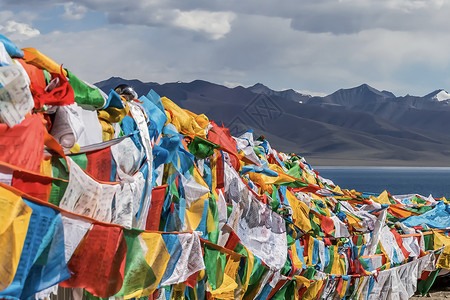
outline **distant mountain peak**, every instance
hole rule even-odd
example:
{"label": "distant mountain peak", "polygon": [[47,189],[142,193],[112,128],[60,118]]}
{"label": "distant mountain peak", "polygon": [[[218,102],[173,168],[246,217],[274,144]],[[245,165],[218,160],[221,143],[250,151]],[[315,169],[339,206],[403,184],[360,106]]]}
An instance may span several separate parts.
{"label": "distant mountain peak", "polygon": [[450,94],[446,91],[442,89],[439,89],[425,96],[425,98],[427,98],[434,101],[443,101],[450,100]]}
{"label": "distant mountain peak", "polygon": [[378,90],[365,83],[364,83],[360,85],[352,88],[344,89],[345,90],[351,90],[355,89],[360,90],[366,90],[379,92]]}
{"label": "distant mountain peak", "polygon": [[267,86],[263,84],[258,82],[258,83],[255,84],[251,87],[262,87],[269,88]]}
{"label": "distant mountain peak", "polygon": [[275,91],[261,83],[257,83],[252,86],[247,88],[247,90],[257,94],[264,94],[268,96],[274,96],[286,99],[292,101],[300,103],[302,103],[307,100],[311,98],[311,96],[309,95],[303,94],[300,92],[296,91],[293,89],[287,89],[279,91]]}
{"label": "distant mountain peak", "polygon": [[356,88],[368,88],[366,89],[372,88],[372,87],[365,83],[362,84]]}
{"label": "distant mountain peak", "polygon": [[252,86],[247,88],[250,90],[254,92],[259,93],[264,92],[268,94],[278,93],[282,93],[297,94],[297,95],[311,97],[310,95],[302,93],[302,92],[295,90],[291,88],[290,89],[278,90],[274,90],[265,85],[261,83],[257,83]]}
{"label": "distant mountain peak", "polygon": [[266,93],[266,94],[271,92],[274,90],[272,90],[268,87],[265,85],[261,83],[257,83],[252,86],[248,88],[250,90],[257,93]]}
{"label": "distant mountain peak", "polygon": [[356,89],[358,89],[371,92],[377,94],[384,96],[385,94],[378,90],[374,88],[369,85],[364,83],[364,84],[361,85],[355,88]]}
{"label": "distant mountain peak", "polygon": [[339,95],[342,97],[355,97],[357,93],[358,94],[362,94],[367,96],[376,97],[387,98],[391,98],[393,94],[389,92],[385,91],[382,92],[374,88],[369,85],[364,83],[356,87],[345,89],[340,89],[327,97],[335,95],[335,96]]}

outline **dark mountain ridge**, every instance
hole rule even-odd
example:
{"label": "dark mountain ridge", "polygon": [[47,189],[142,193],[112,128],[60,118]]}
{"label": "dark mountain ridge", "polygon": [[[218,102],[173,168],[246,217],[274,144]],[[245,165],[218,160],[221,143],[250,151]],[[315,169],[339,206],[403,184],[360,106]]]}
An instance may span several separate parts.
{"label": "dark mountain ridge", "polygon": [[152,82],[145,83],[138,80],[126,80],[116,77],[96,83],[98,87],[106,92],[123,82],[133,87],[139,95],[145,95],[152,89],[162,97],[167,97],[179,105],[198,114],[203,113],[218,124],[223,124],[229,128],[235,136],[252,127],[256,135],[265,135],[277,150],[284,152],[294,152],[304,156],[315,164],[354,165],[403,165],[450,166],[450,133],[445,126],[450,117],[450,108],[449,101],[437,101],[435,96],[441,92],[441,89],[422,97],[412,96],[396,97],[391,92],[378,90],[365,84],[349,89],[341,89],[324,97],[313,97],[299,93],[293,90],[275,91],[259,83],[247,88],[240,86],[231,88],[201,80],[196,80],[188,83],[180,82],[160,84]]}
{"label": "dark mountain ridge", "polygon": [[254,93],[259,94],[265,94],[269,96],[278,96],[282,98],[296,102],[305,101],[309,100],[312,96],[308,95],[302,94],[292,89],[289,89],[281,91],[275,91],[260,83],[259,83],[247,88],[247,89]]}

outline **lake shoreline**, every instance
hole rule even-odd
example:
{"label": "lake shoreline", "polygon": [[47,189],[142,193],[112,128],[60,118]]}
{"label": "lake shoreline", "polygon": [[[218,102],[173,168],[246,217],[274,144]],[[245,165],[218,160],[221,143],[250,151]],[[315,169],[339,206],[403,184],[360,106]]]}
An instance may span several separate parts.
{"label": "lake shoreline", "polygon": [[317,166],[311,166],[316,170],[321,170],[319,169],[326,170],[381,170],[396,170],[403,171],[401,170],[410,171],[416,170],[420,171],[424,171],[428,170],[433,171],[440,171],[438,170],[446,171],[450,171],[450,167],[441,167],[419,166],[341,166],[333,165],[329,166],[323,165],[319,165]]}
{"label": "lake shoreline", "polygon": [[356,191],[374,193],[378,194],[386,190],[393,195],[400,195],[416,193],[420,195],[427,196],[431,194],[438,198],[450,196],[450,167],[442,167],[392,166],[315,166],[314,169],[321,177],[331,180],[334,184],[346,189],[355,189]]}

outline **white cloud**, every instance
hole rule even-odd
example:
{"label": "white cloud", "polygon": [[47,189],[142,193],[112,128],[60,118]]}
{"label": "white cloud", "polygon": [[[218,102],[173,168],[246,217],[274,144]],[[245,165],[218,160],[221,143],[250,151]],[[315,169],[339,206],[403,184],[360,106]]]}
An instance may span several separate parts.
{"label": "white cloud", "polygon": [[444,0],[387,0],[386,3],[386,7],[388,8],[399,9],[405,12],[410,12],[419,9],[430,8],[428,7],[437,8],[441,8],[444,3]]}
{"label": "white cloud", "polygon": [[83,5],[79,5],[73,2],[69,2],[64,4],[65,13],[61,16],[64,18],[70,20],[79,20],[83,18],[87,12],[87,8]]}
{"label": "white cloud", "polygon": [[81,0],[77,2],[95,11],[104,12],[112,23],[152,26],[163,26],[179,28],[205,34],[212,39],[220,39],[231,31],[231,24],[234,19],[248,15],[281,18],[290,22],[293,29],[301,31],[316,33],[351,34],[372,29],[384,29],[398,31],[446,31],[450,24],[449,18],[450,2],[442,0],[343,0],[339,1],[331,0],[312,1],[308,0],[285,0],[282,6],[275,1],[265,0],[194,1],[174,0],[169,1],[155,0],[136,0],[131,2],[107,0]]}
{"label": "white cloud", "polygon": [[146,3],[146,5],[135,7],[129,7],[120,10],[108,11],[107,14],[108,18],[111,23],[141,25],[152,27],[164,27],[177,29],[181,29],[197,33],[202,34],[209,39],[216,40],[222,38],[231,31],[231,24],[236,17],[235,13],[231,12],[223,11],[189,10],[181,10],[177,8],[168,8],[157,6],[153,6],[152,3]]}
{"label": "white cloud", "polygon": [[244,87],[248,87],[249,86],[239,82],[234,82],[224,81],[222,84],[227,87],[230,88],[234,88],[240,86]]}
{"label": "white cloud", "polygon": [[316,96],[323,97],[327,95],[327,93],[317,92],[315,92],[307,90],[294,90],[297,92],[304,95]]}
{"label": "white cloud", "polygon": [[[26,24],[31,32],[36,25],[45,23],[46,27],[38,27],[45,33],[24,46],[35,47],[64,65],[89,82],[95,82],[113,76],[159,82],[189,81],[201,79],[233,86],[237,84],[247,86],[260,82],[275,90],[287,87],[315,95],[308,90],[331,93],[340,88],[349,88],[366,83],[380,90],[385,89],[400,95],[407,94],[424,95],[438,88],[450,89],[450,54],[446,46],[450,36],[450,1],[434,0],[323,0],[319,1],[301,0],[286,0],[283,6],[268,0],[191,1],[171,0],[142,0],[130,1],[96,0],[81,0],[66,6],[73,16],[82,16],[83,10],[77,12],[77,4],[105,15],[110,24],[95,23],[96,29],[70,33],[54,32],[48,12],[43,10],[37,23],[38,5],[31,12],[27,6],[19,13],[0,11],[0,24],[5,28],[9,21]],[[67,28],[85,21],[62,23],[60,28]],[[13,40],[18,41],[2,29],[1,32]],[[49,2],[39,1],[47,9]]]}
{"label": "white cloud", "polygon": [[233,6],[228,10],[216,9],[203,3],[180,1],[142,0],[136,0],[131,2],[106,0],[81,0],[77,3],[81,3],[86,7],[93,10],[104,12],[109,20],[112,24],[135,25],[140,25],[152,27],[163,27],[186,30],[200,34],[209,39],[216,40],[224,37],[231,29],[231,24],[237,15],[233,10]]}
{"label": "white cloud", "polygon": [[6,36],[11,40],[15,40],[19,41],[27,39],[38,36],[41,32],[37,29],[33,28],[29,25],[24,23],[20,23],[15,21],[5,21],[5,25],[0,25],[0,32]]}
{"label": "white cloud", "polygon": [[231,29],[231,22],[235,19],[236,15],[230,12],[212,12],[199,10],[187,11],[174,10],[175,17],[172,23],[176,26],[190,30],[207,33],[213,39],[219,39],[225,36]]}

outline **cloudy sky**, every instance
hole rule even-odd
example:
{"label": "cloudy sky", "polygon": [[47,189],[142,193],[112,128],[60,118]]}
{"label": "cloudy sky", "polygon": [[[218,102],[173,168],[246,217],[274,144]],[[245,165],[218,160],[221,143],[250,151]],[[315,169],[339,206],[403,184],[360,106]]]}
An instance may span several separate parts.
{"label": "cloudy sky", "polygon": [[350,88],[366,83],[380,90],[388,90],[399,96],[408,94],[422,96],[437,89],[450,89],[450,1],[440,0],[289,0],[279,1],[257,0],[139,0],[127,1],[105,0],[81,0],[74,2],[43,0],[0,0],[0,32],[9,38],[21,48],[34,47],[71,71],[83,80],[93,83],[115,76],[162,83],[200,79],[229,86],[248,86],[260,82],[276,90],[291,88],[303,92],[329,94],[340,88]]}

